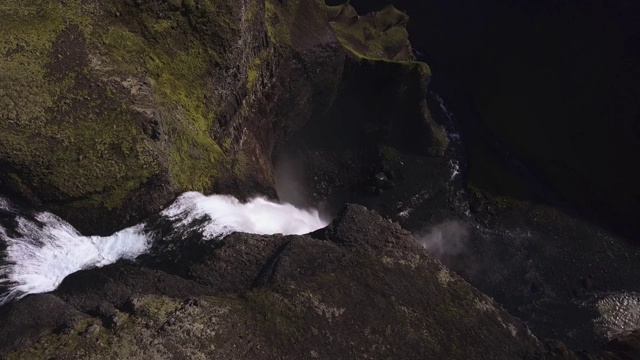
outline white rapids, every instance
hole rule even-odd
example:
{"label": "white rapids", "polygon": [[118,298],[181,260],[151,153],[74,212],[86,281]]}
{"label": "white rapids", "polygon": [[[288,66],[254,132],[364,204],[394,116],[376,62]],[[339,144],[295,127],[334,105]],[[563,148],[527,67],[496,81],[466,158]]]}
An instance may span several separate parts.
{"label": "white rapids", "polygon": [[206,216],[211,219],[199,228],[205,240],[228,235],[233,232],[243,232],[266,235],[280,233],[287,235],[292,234],[298,235],[308,233],[326,226],[327,222],[321,219],[317,210],[309,210],[299,209],[289,204],[274,203],[263,198],[255,198],[248,202],[244,203],[231,196],[221,195],[206,196],[197,192],[188,192],[183,194],[169,207],[160,214],[176,221],[174,228],[188,227],[193,220]]}
{"label": "white rapids", "polygon": [[[7,200],[0,198],[0,210],[15,214],[15,227],[10,231],[0,224],[0,249],[5,246],[5,250],[0,252],[0,306],[8,302],[30,294],[54,291],[65,277],[80,270],[108,265],[122,259],[132,260],[148,251],[153,243],[153,235],[145,230],[144,223],[120,231],[108,237],[84,236],[62,219],[50,213],[40,212],[29,218],[13,212],[11,205]],[[174,231],[193,230],[190,226],[193,220],[205,217],[206,221],[200,222],[197,229],[205,240],[219,239],[233,232],[243,232],[259,234],[305,234],[326,226],[328,222],[322,219],[316,210],[299,209],[289,204],[274,203],[262,198],[255,198],[248,202],[243,203],[231,196],[218,195],[206,196],[196,192],[189,192],[182,195],[159,215],[173,222]]]}

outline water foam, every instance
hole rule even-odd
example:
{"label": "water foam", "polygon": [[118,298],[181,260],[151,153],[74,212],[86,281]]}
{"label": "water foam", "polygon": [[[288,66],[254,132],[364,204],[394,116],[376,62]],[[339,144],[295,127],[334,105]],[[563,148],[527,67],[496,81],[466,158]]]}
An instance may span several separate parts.
{"label": "water foam", "polygon": [[6,242],[7,247],[4,262],[0,267],[0,285],[6,288],[6,293],[0,295],[0,305],[27,294],[53,291],[65,277],[74,272],[93,267],[99,267],[110,264],[120,259],[132,259],[145,252],[149,246],[148,238],[142,233],[142,224],[126,229],[108,237],[82,236],[70,225],[53,214],[47,213],[38,213],[33,221],[22,217],[17,217],[17,226],[15,230],[19,235],[15,237],[8,236],[5,230],[0,227],[0,238]]}
{"label": "water foam", "polygon": [[[156,234],[147,230],[146,223],[125,229],[107,237],[83,236],[67,222],[50,213],[43,212],[30,217],[13,212],[15,228],[9,231],[0,224],[0,250],[3,242],[6,247],[4,254],[0,253],[0,306],[12,300],[18,299],[28,294],[54,291],[67,275],[80,270],[108,265],[122,259],[133,259],[149,250],[155,240]],[[204,240],[219,239],[233,232],[244,232],[260,234],[304,234],[328,225],[321,218],[316,210],[299,209],[289,204],[274,203],[260,197],[244,203],[230,196],[216,195],[206,196],[196,192],[190,192],[182,195],[170,206],[160,214],[163,219],[171,222],[173,233],[199,232]],[[0,197],[0,209],[13,213],[11,203]]]}
{"label": "water foam", "polygon": [[232,196],[218,195],[206,196],[196,192],[189,192],[183,194],[168,208],[163,211],[161,215],[175,220],[174,229],[183,229],[187,228],[196,221],[205,217],[209,218],[203,224],[199,225],[202,235],[206,240],[225,236],[233,232],[243,232],[266,235],[280,233],[288,235],[293,234],[299,235],[311,232],[327,225],[326,221],[322,220],[316,209],[306,210],[297,208],[292,205],[271,202],[263,198],[255,198],[244,204]]}

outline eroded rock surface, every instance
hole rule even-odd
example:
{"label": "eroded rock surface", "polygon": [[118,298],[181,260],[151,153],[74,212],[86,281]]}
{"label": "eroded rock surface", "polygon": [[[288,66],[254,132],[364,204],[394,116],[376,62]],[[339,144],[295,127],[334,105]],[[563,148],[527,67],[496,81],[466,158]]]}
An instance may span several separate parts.
{"label": "eroded rock surface", "polygon": [[[70,359],[95,357],[102,358],[245,358],[249,359],[302,358],[397,358],[498,359],[535,358],[541,349],[537,340],[523,324],[428,255],[407,231],[359,205],[347,205],[329,227],[305,236],[261,236],[236,233],[219,242],[201,243],[198,250],[179,258],[143,259],[141,264],[120,263],[103,268],[79,272],[67,278],[54,294],[34,295],[0,309],[0,355],[9,359],[44,358]],[[174,263],[164,270],[161,261]]]}

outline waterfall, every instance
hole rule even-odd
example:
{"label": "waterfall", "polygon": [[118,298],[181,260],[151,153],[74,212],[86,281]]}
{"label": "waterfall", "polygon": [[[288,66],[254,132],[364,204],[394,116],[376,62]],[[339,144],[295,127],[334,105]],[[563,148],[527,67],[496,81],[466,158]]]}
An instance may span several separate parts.
{"label": "waterfall", "polygon": [[[62,219],[48,212],[31,214],[15,208],[5,199],[0,198],[0,305],[27,295],[55,290],[65,277],[77,271],[111,264],[121,259],[132,260],[148,251],[159,235],[149,230],[149,224],[143,223],[117,232],[110,236],[84,236]],[[247,202],[242,202],[230,196],[218,195],[206,196],[196,192],[189,192],[182,195],[159,215],[161,220],[170,222],[174,234],[199,232],[203,240],[216,240],[234,232],[243,232],[259,234],[302,234],[311,232],[327,225],[316,210],[299,209],[291,205],[272,202],[262,198],[255,198]]]}

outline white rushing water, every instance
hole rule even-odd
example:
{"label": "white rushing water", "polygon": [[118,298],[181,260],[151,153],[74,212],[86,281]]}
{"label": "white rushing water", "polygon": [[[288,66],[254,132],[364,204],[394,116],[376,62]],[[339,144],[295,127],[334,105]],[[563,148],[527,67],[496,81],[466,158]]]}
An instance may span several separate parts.
{"label": "white rushing water", "polygon": [[83,236],[67,223],[50,213],[36,214],[35,221],[19,217],[16,232],[21,235],[14,237],[8,236],[4,229],[0,227],[0,239],[6,242],[7,247],[4,262],[0,267],[0,285],[7,286],[7,292],[0,295],[0,306],[9,300],[33,293],[49,292],[55,289],[67,275],[82,269],[107,265],[122,258],[132,259],[146,251],[149,245],[148,239],[141,231],[141,225],[123,230],[109,237]]}
{"label": "white rushing water", "polygon": [[[50,213],[42,212],[30,218],[15,214],[15,229],[9,230],[0,225],[0,243],[6,246],[5,254],[0,253],[0,306],[11,300],[30,294],[48,292],[56,289],[66,276],[80,270],[112,264],[120,259],[133,259],[149,250],[154,240],[152,235],[145,231],[145,225],[141,224],[120,231],[108,237],[83,236],[67,222]],[[189,227],[195,219],[207,218],[205,222],[200,222],[197,229],[205,240],[221,238],[233,232],[244,232],[260,234],[304,234],[326,226],[327,222],[322,220],[316,210],[302,210],[288,204],[274,203],[262,198],[256,198],[244,204],[231,196],[214,195],[206,196],[193,191],[182,195],[160,215],[173,222],[174,231],[195,230]],[[4,199],[0,198],[0,210],[13,214],[12,206]]]}
{"label": "white rushing water", "polygon": [[299,209],[289,204],[283,204],[271,202],[263,198],[255,198],[248,202],[243,203],[231,196],[220,195],[206,196],[197,192],[189,192],[183,194],[169,207],[160,214],[175,221],[174,228],[188,227],[193,221],[206,215],[211,219],[202,224],[200,230],[205,240],[227,235],[233,232],[244,232],[258,234],[304,234],[318,229],[327,225],[327,221],[323,221],[316,210],[307,210]]}

